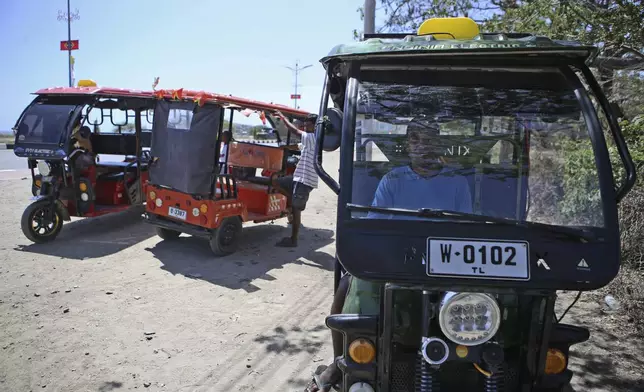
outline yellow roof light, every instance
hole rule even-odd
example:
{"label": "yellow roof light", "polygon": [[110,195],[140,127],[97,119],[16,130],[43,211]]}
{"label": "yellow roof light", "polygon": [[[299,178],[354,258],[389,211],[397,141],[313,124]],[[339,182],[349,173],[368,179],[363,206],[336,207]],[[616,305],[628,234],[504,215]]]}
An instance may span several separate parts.
{"label": "yellow roof light", "polygon": [[81,79],[83,80],[79,80],[77,84],[77,87],[97,87],[97,83],[95,81],[88,79]]}
{"label": "yellow roof light", "polygon": [[435,39],[472,39],[480,33],[479,28],[475,21],[466,17],[457,17],[453,18],[432,18],[424,21],[418,29],[417,35],[433,35]]}

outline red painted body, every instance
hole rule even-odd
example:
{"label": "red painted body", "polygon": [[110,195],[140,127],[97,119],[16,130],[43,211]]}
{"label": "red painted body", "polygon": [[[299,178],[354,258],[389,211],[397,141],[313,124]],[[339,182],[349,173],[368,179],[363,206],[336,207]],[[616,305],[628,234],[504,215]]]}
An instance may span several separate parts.
{"label": "red painted body", "polygon": [[[80,172],[80,179],[88,180],[95,197],[94,202],[90,204],[88,210],[80,216],[74,199],[67,200],[63,199],[61,200],[68,210],[70,216],[94,217],[122,211],[132,207],[127,194],[127,189],[125,180],[107,180],[101,179],[97,173],[109,170],[109,173],[120,173],[117,167],[111,166],[108,168],[98,164]],[[145,193],[145,188],[149,175],[147,170],[141,170],[142,192]],[[135,174],[127,178],[127,187],[138,181]],[[72,184],[72,177],[68,176],[68,184]],[[143,193],[142,198],[145,198]]]}
{"label": "red painted body", "polygon": [[[239,216],[243,222],[251,221],[258,222],[275,219],[286,216],[285,212],[287,201],[286,196],[276,193],[268,193],[266,186],[240,181],[237,182],[238,194],[237,198],[211,200],[211,199],[198,200],[187,194],[151,185],[146,185],[146,211],[171,220],[211,229],[217,229],[224,218],[232,216]],[[184,220],[172,217],[168,215],[169,206],[186,211],[186,219]],[[193,213],[194,207],[200,210],[196,217]],[[162,203],[161,207],[157,206],[156,199],[160,199]],[[208,212],[202,213],[202,205],[206,206]],[[217,190],[218,197],[221,191]]]}

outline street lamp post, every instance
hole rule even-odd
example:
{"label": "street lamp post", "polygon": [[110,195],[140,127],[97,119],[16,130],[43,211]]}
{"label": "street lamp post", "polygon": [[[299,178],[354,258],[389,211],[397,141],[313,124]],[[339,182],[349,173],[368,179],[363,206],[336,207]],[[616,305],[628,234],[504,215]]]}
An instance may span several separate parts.
{"label": "street lamp post", "polygon": [[295,82],[293,98],[294,100],[294,108],[297,109],[298,107],[297,103],[298,99],[298,78],[299,72],[312,66],[312,64],[304,66],[305,67],[300,67],[298,61],[296,61],[295,66],[295,68],[287,66],[285,68],[289,69],[294,72],[295,76]]}
{"label": "street lamp post", "polygon": [[58,21],[67,21],[67,25],[68,35],[67,40],[68,62],[68,73],[69,87],[73,87],[72,69],[73,69],[72,51],[71,32],[71,24],[72,20],[80,20],[80,15],[78,9],[75,9],[75,12],[72,14],[70,10],[70,0],[67,0],[67,11],[66,13],[60,10],[58,12]]}

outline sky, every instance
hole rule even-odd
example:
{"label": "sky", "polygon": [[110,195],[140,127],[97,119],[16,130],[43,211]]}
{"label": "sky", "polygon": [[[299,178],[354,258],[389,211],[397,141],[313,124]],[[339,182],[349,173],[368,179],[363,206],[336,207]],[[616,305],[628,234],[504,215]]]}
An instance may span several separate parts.
{"label": "sky", "polygon": [[[71,11],[79,10],[80,19],[71,23],[71,39],[79,39],[79,50],[71,52],[75,58],[75,79],[93,79],[100,86],[151,90],[154,77],[160,77],[159,89],[185,88],[233,95],[293,106],[290,96],[294,88],[294,74],[286,66],[294,67],[297,60],[301,66],[314,65],[300,73],[298,89],[303,98],[297,103],[302,109],[317,113],[324,75],[319,59],[326,55],[335,45],[353,41],[353,29],[361,29],[363,23],[357,10],[363,0],[282,0],[260,1],[191,0],[182,2],[174,0],[71,0]],[[66,11],[66,0],[0,0],[0,43],[4,51],[0,65],[0,85],[6,93],[0,95],[0,130],[9,130],[34,96],[30,94],[41,88],[68,85],[68,52],[60,50],[60,41],[67,40],[67,22],[57,20],[59,11]]]}

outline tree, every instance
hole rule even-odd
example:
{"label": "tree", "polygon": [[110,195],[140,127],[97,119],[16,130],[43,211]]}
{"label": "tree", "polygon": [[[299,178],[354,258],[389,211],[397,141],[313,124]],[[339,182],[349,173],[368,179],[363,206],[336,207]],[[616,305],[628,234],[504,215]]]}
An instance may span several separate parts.
{"label": "tree", "polygon": [[[482,24],[484,31],[505,32],[528,32],[548,36],[555,39],[572,39],[588,44],[600,44],[602,49],[602,54],[597,63],[603,69],[632,69],[644,70],[644,6],[641,0],[491,0],[487,1],[473,0],[379,0],[379,11],[385,15],[385,22],[378,28],[378,32],[414,32],[424,20],[433,17],[468,16]],[[359,8],[362,20],[364,17],[363,9]]]}

